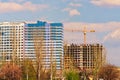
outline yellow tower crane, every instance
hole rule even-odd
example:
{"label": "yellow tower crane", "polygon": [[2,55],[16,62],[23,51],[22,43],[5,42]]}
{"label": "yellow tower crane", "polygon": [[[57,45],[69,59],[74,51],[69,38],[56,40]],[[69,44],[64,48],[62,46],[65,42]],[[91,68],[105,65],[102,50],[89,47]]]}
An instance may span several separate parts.
{"label": "yellow tower crane", "polygon": [[[84,45],[86,45],[86,40],[87,42],[86,38],[86,34],[89,32],[95,32],[95,30],[91,29],[93,30],[87,30],[85,26],[83,30],[72,30],[72,32],[82,32],[84,35]],[[69,29],[69,31],[70,31],[70,30]]]}
{"label": "yellow tower crane", "polygon": [[86,40],[87,42],[86,37],[87,32],[95,32],[95,30],[87,30],[85,26],[84,29],[82,31],[84,35],[84,43],[86,46]]}

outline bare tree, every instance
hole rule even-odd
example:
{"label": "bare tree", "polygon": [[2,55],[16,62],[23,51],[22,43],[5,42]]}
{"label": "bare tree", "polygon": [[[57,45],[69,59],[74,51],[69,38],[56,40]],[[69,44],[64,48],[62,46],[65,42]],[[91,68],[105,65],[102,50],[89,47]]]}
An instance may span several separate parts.
{"label": "bare tree", "polygon": [[44,39],[43,35],[45,35],[41,32],[45,32],[44,31],[37,29],[38,30],[34,29],[33,31],[35,31],[31,34],[33,35],[33,40],[35,53],[36,57],[35,61],[35,65],[36,79],[39,80],[46,80],[50,79],[50,71],[46,69],[46,67],[44,61],[46,58],[45,57],[46,55],[44,49],[45,44],[44,43]]}
{"label": "bare tree", "polygon": [[28,59],[24,59],[24,61],[22,62],[24,62],[21,67],[22,73],[22,80],[36,80],[36,76],[34,67],[33,62],[32,60]]}
{"label": "bare tree", "polygon": [[41,34],[38,34],[40,32],[36,31],[38,33],[34,33],[35,36],[33,37],[34,41],[34,46],[36,58],[36,76],[37,80],[40,80],[42,67],[43,67],[42,64],[42,51],[43,47],[42,38],[38,37],[37,34],[40,35]]}
{"label": "bare tree", "polygon": [[98,75],[98,77],[103,79],[106,80],[115,80],[119,78],[119,76],[120,72],[118,70],[116,66],[109,64],[108,64],[104,65],[104,66],[100,68]]}
{"label": "bare tree", "polygon": [[[35,61],[36,65],[35,63],[36,77],[36,79],[39,80],[46,80],[50,79],[53,80],[54,77],[55,79],[56,73],[56,59],[52,57],[54,56],[53,52],[54,54],[53,50],[54,48],[53,45],[53,41],[52,43],[51,39],[47,41],[52,44],[49,44],[50,47],[47,47],[47,50],[45,46],[47,45],[46,44],[45,41],[46,43],[44,36],[45,33],[43,29],[34,29],[32,33],[33,37],[34,48],[36,57]],[[50,62],[51,63],[47,63],[46,60],[49,60]],[[48,53],[45,51],[48,50]],[[49,54],[50,52],[50,56]],[[49,64],[49,68],[48,66]]]}

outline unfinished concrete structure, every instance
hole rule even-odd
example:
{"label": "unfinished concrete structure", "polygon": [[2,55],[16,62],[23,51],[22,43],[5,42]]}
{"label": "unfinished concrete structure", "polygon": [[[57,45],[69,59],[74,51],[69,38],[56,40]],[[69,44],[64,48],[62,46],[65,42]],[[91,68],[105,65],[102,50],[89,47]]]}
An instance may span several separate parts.
{"label": "unfinished concrete structure", "polygon": [[103,63],[104,65],[105,59],[105,49],[103,45],[99,44],[85,44],[87,45],[81,44],[80,45],[74,44],[68,44],[64,46],[64,69],[68,69],[72,67],[83,69],[87,69],[91,70],[89,69],[94,69],[100,67]]}

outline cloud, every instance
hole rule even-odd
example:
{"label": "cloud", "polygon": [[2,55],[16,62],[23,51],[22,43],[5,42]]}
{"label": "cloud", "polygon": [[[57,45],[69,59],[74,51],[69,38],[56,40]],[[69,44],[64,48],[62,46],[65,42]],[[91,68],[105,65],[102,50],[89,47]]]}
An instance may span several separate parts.
{"label": "cloud", "polygon": [[105,40],[110,39],[120,39],[120,29],[118,29],[108,34],[105,38]]}
{"label": "cloud", "polygon": [[61,11],[70,11],[72,9],[70,8],[65,8]]}
{"label": "cloud", "polygon": [[76,9],[69,8],[66,8],[62,10],[65,11],[69,12],[70,17],[71,16],[75,16],[80,15],[80,12]]}
{"label": "cloud", "polygon": [[[73,35],[72,30],[76,30],[81,31],[85,28],[83,27],[86,26],[86,28],[88,31],[93,30],[95,30],[95,33],[92,33],[88,34],[90,33],[87,34],[88,38],[89,41],[87,42],[92,42],[90,41],[94,42],[98,42],[101,43],[105,42],[105,36],[108,36],[108,32],[109,33],[116,30],[120,28],[120,26],[119,28],[120,22],[114,22],[100,23],[91,23],[77,22],[64,22],[64,24],[65,36],[66,36],[65,38],[66,40],[73,39],[71,38],[74,36],[71,36],[69,39],[67,38],[69,36],[67,35],[68,36],[65,35],[68,34],[69,33],[65,33],[68,32],[72,32],[70,33],[69,34],[70,35],[72,35]],[[78,36],[77,38],[78,35],[75,36],[77,37],[74,39],[78,40],[79,38]],[[118,36],[120,35],[120,34],[115,37],[117,38],[115,39],[119,40],[119,38],[116,37]],[[118,30],[116,34],[119,32]]]}
{"label": "cloud", "polygon": [[69,11],[70,16],[80,15],[80,13],[77,9],[73,9]]}
{"label": "cloud", "polygon": [[84,25],[85,27],[86,25],[87,29],[95,29],[97,33],[98,32],[108,32],[118,29],[120,26],[119,27],[120,23],[120,22],[113,22],[99,23],[92,23],[78,22],[64,22],[65,30],[70,29],[75,29],[79,30],[83,29]]}
{"label": "cloud", "polygon": [[[85,25],[89,23],[75,22],[67,22],[65,23],[64,24],[64,30],[65,40],[69,42],[69,43],[73,42],[78,43],[83,43],[83,33],[82,32],[84,28],[84,26],[87,26]],[[100,42],[100,41],[94,33],[90,33],[90,35],[88,32],[87,37],[87,43],[95,43]],[[91,27],[90,29],[90,26],[86,28],[89,30],[94,29]],[[73,36],[68,36],[68,35],[72,35]],[[91,25],[91,24],[90,23],[90,25]]]}
{"label": "cloud", "polygon": [[120,6],[120,0],[91,0],[91,3],[98,6],[110,6],[108,7]]}
{"label": "cloud", "polygon": [[25,0],[7,0],[10,2],[25,2]]}
{"label": "cloud", "polygon": [[20,4],[13,2],[0,2],[0,13],[14,12],[23,11],[27,10],[28,11],[35,11],[44,9],[48,7],[47,5],[41,4],[33,4],[30,2],[26,2],[22,4]]}
{"label": "cloud", "polygon": [[72,1],[69,5],[73,7],[81,7],[82,5],[78,3],[72,3]]}
{"label": "cloud", "polygon": [[120,28],[117,29],[107,34],[104,38],[104,43],[108,43],[110,45],[115,46],[113,45],[117,46],[115,45],[119,46],[120,44]]}
{"label": "cloud", "polygon": [[[82,0],[72,0],[70,1],[72,2],[80,2]],[[61,1],[66,2],[71,0],[63,0]]]}

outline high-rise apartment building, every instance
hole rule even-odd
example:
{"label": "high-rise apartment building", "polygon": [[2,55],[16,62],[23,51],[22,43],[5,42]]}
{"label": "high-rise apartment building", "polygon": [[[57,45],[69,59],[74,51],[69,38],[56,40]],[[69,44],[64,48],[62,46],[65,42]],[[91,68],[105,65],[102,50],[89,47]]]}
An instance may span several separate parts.
{"label": "high-rise apartment building", "polygon": [[23,52],[24,46],[24,41],[23,43],[24,37],[24,29],[25,23],[20,22],[22,23],[14,22],[1,22],[0,25],[0,61],[6,61],[15,60],[15,58],[19,57],[20,60],[23,56],[24,50]]}
{"label": "high-rise apartment building", "polygon": [[72,66],[76,67],[77,68],[84,69],[88,69],[88,70],[92,69],[97,68],[104,64],[105,60],[105,49],[103,45],[97,44],[88,44],[84,45],[84,44],[79,45],[75,44],[71,44],[69,45],[65,45],[64,48],[64,68],[66,69],[71,67]]}
{"label": "high-rise apartment building", "polygon": [[51,66],[50,65],[50,62],[55,62],[56,65],[59,70],[61,67],[61,62],[64,62],[60,59],[63,58],[63,24],[61,23],[50,23],[39,21],[36,22],[38,23],[34,23],[14,22],[1,22],[0,25],[0,59],[4,61],[8,61],[13,60],[16,58],[20,60],[25,59],[23,58],[28,58],[34,60],[36,59],[36,53],[42,54],[43,58],[43,64],[47,67]]}
{"label": "high-rise apartment building", "polygon": [[[39,21],[36,23],[28,23],[25,28],[25,51],[26,57],[33,58],[35,58],[35,55],[33,54],[37,53],[37,47],[39,50],[43,55],[43,64],[47,66],[45,67],[49,67],[52,61],[54,65],[55,63],[56,65],[56,66],[59,70],[62,66],[61,67],[61,62],[63,62],[61,58],[63,58],[63,25],[60,23],[48,23]],[[43,50],[40,50],[41,48]]]}

